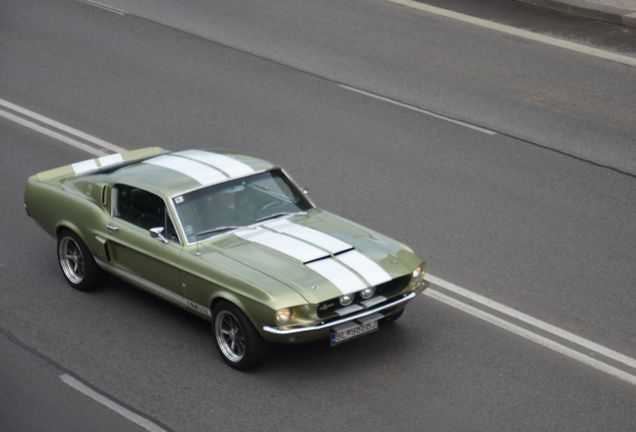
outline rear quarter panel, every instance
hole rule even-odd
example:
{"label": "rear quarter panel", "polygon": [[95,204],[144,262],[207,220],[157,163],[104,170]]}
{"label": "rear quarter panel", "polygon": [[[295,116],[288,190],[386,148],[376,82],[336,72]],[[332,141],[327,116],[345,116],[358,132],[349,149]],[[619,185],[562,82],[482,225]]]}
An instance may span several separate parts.
{"label": "rear quarter panel", "polygon": [[69,229],[78,235],[84,242],[92,253],[98,258],[105,259],[105,252],[103,246],[103,241],[100,241],[98,227],[103,226],[107,223],[108,213],[99,203],[72,190],[66,189],[60,182],[43,182],[38,180],[37,176],[32,176],[27,180],[24,199],[26,211],[33,220],[47,233],[55,238],[61,229]]}

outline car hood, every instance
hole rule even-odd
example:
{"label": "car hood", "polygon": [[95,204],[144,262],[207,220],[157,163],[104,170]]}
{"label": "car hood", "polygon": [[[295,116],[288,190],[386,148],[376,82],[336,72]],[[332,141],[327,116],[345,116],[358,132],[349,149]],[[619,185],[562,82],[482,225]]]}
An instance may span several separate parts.
{"label": "car hood", "polygon": [[[410,274],[421,261],[410,248],[381,234],[328,212],[314,209],[306,213],[272,220],[219,237],[202,249],[202,258],[219,253],[267,276],[263,283],[272,279],[287,286],[303,297],[308,303],[316,304],[349,292],[355,292],[367,286],[376,285],[394,278]],[[210,247],[209,253],[204,252]]]}

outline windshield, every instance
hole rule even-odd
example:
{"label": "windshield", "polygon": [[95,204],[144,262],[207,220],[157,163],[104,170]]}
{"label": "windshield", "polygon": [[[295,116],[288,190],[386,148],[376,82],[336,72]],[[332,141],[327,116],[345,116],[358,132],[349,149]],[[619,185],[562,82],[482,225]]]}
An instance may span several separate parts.
{"label": "windshield", "polygon": [[281,170],[273,170],[199,189],[173,198],[174,203],[181,223],[189,243],[200,241],[213,235],[268,219],[291,213],[306,211],[312,207],[302,192],[297,189]]}

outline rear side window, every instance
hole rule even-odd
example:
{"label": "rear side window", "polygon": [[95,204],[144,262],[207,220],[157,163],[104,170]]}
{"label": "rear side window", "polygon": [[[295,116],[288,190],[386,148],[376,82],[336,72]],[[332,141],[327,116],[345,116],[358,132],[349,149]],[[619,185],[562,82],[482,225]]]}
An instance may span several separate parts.
{"label": "rear side window", "polygon": [[177,235],[163,200],[158,196],[145,190],[125,185],[117,185],[115,188],[113,208],[113,216],[124,220],[147,230],[158,227],[163,227],[165,236],[169,239],[174,241],[178,241]]}

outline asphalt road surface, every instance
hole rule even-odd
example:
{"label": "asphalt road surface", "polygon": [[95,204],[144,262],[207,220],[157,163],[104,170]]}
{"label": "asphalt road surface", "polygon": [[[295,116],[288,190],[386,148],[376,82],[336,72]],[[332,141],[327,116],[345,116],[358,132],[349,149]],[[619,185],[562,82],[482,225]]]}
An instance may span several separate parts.
{"label": "asphalt road surface", "polygon": [[[66,285],[56,263],[55,244],[23,212],[23,181],[34,172],[88,158],[89,154],[15,122],[29,116],[0,102],[0,182],[3,194],[0,260],[0,430],[120,430],[231,431],[243,430],[486,431],[632,431],[636,422],[636,216],[636,69],[629,65],[511,35],[385,1],[241,2],[111,0],[114,11],[72,0],[0,2],[0,98],[127,149],[156,145],[174,149],[222,147],[266,158],[284,166],[310,193],[318,205],[404,241],[427,260],[430,272],[440,280],[434,295],[417,298],[396,324],[332,350],[326,342],[277,347],[267,365],[251,373],[237,373],[219,360],[205,322],[111,277],[102,289],[89,293],[76,292]],[[631,30],[589,23],[508,5],[507,13],[496,17],[511,24],[526,20],[531,31],[562,22],[557,37],[634,57]],[[525,321],[524,317],[461,295],[448,282],[557,327],[560,337]],[[618,357],[575,342],[570,332],[624,355]]]}

